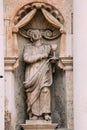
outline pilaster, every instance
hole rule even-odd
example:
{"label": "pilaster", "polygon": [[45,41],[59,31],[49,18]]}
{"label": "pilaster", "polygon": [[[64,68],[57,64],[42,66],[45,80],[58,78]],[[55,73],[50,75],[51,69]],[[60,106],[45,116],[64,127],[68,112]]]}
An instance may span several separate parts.
{"label": "pilaster", "polygon": [[69,34],[65,33],[67,34],[62,34],[61,40],[60,53],[59,59],[60,63],[60,67],[65,71],[65,85],[66,97],[65,102],[66,100],[66,113],[67,121],[66,119],[67,128],[69,129],[73,129],[73,61],[72,46],[72,34]]}
{"label": "pilaster", "polygon": [[64,66],[65,74],[65,83],[66,97],[66,109],[67,123],[67,127],[68,129],[72,129],[73,127],[73,59],[70,57],[64,57],[66,58],[61,58],[61,60]]}
{"label": "pilaster", "polygon": [[17,58],[15,57],[5,57],[4,61],[5,63],[5,125],[6,129],[5,127],[6,130],[10,129],[14,130],[15,128],[15,123],[16,115],[15,102],[14,87],[15,87],[14,84],[14,70],[16,66],[17,62]]}

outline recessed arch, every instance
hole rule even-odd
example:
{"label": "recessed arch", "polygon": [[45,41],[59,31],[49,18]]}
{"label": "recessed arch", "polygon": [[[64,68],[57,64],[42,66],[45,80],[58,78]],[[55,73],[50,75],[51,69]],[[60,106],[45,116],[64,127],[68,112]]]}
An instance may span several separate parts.
{"label": "recessed arch", "polygon": [[21,28],[26,25],[26,24],[30,22],[30,21],[34,16],[39,9],[43,14],[46,20],[50,23],[55,27],[59,29],[63,30],[64,19],[62,15],[59,10],[54,7],[51,5],[46,3],[40,2],[35,2],[27,4],[20,8],[13,19],[13,25],[14,23],[13,32],[20,30],[18,29]]}

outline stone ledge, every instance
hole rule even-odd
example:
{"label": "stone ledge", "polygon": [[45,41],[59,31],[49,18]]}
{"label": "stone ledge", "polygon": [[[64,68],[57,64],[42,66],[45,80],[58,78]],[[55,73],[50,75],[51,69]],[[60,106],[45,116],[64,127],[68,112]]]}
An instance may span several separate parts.
{"label": "stone ledge", "polygon": [[[62,68],[64,70],[73,70],[73,57],[59,57],[60,68]],[[64,67],[61,67],[62,66]]]}
{"label": "stone ledge", "polygon": [[25,130],[55,130],[57,128],[58,124],[56,123],[52,123],[49,121],[39,120],[33,121],[35,120],[29,120],[31,121],[26,121],[26,124],[21,124],[22,128]]}
{"label": "stone ledge", "polygon": [[5,57],[4,60],[5,67],[5,71],[14,71],[14,70],[18,65],[18,58],[16,57]]}
{"label": "stone ledge", "polygon": [[55,130],[71,130],[73,129],[63,128],[60,128],[58,129]]}
{"label": "stone ledge", "polygon": [[40,124],[52,124],[52,122],[51,121],[41,120],[26,120],[26,124],[30,124],[28,125],[33,124],[37,124],[35,125]]}

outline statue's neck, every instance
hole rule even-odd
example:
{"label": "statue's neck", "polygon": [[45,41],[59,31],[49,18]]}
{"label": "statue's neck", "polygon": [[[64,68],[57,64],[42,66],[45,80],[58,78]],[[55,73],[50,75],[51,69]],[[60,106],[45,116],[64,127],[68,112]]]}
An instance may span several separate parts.
{"label": "statue's neck", "polygon": [[41,45],[41,41],[39,40],[35,41],[33,44],[36,46],[40,46]]}

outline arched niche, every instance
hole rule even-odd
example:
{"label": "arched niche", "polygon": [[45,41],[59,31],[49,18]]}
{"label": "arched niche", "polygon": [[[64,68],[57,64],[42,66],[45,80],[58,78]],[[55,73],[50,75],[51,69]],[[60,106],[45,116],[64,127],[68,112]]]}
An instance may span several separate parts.
{"label": "arched niche", "polygon": [[[62,15],[59,10],[52,6],[48,4],[40,2],[33,2],[35,3],[30,3],[26,5],[25,5],[20,9],[18,11],[15,16],[13,20],[12,27],[12,33],[13,37],[14,47],[16,51],[16,56],[18,56],[19,63],[14,73],[15,75],[15,97],[16,110],[18,114],[17,119],[17,124],[23,123],[27,118],[26,109],[26,98],[23,85],[24,77],[25,65],[22,58],[23,51],[24,45],[28,42],[29,42],[28,30],[33,29],[39,29],[42,35],[42,40],[43,44],[44,42],[48,44],[57,44],[56,56],[59,57],[60,55],[61,38],[65,33],[65,32],[63,28],[64,20]],[[65,72],[60,68],[62,68],[62,64],[59,66],[58,64],[55,68],[53,75],[53,83],[51,92],[52,100],[52,120],[53,122],[57,122],[59,125],[59,127],[66,127],[66,117],[65,110],[66,112],[65,91]]]}

